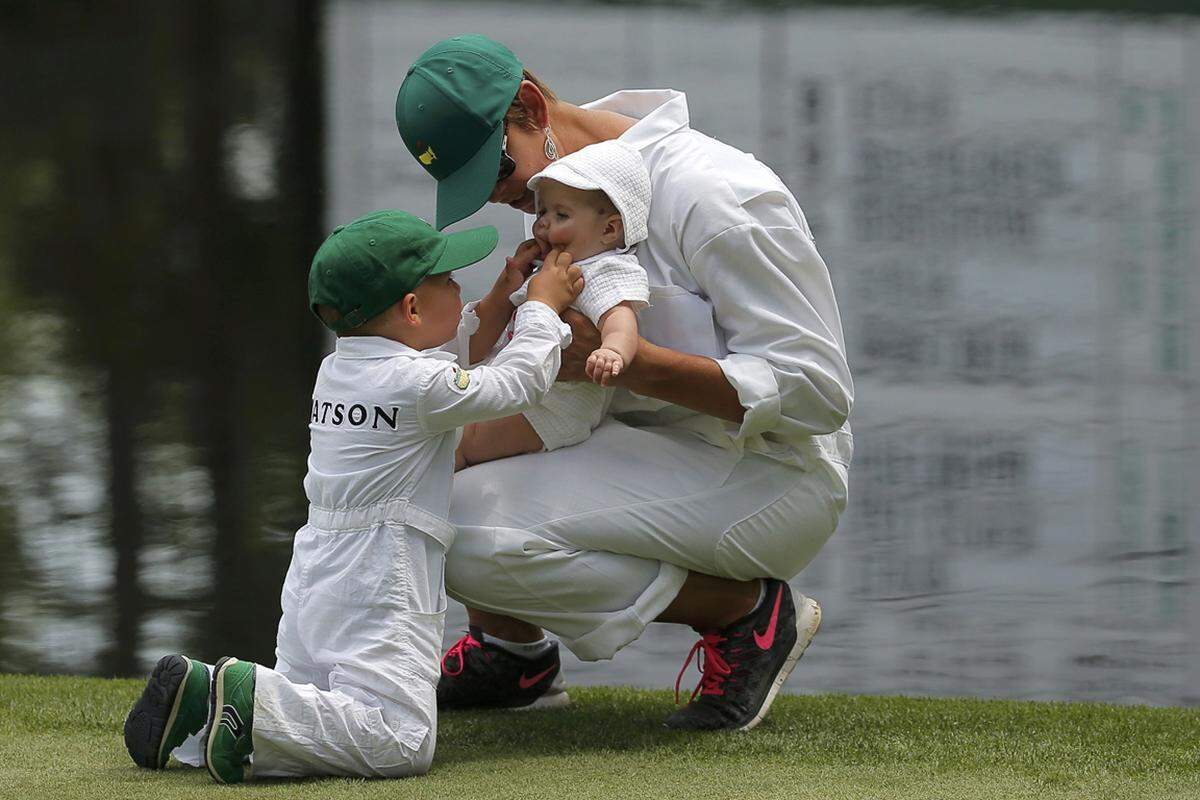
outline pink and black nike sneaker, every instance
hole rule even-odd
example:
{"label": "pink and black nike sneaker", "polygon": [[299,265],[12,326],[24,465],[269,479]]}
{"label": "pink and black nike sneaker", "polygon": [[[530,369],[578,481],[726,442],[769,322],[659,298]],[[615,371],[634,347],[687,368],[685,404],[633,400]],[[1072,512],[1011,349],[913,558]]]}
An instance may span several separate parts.
{"label": "pink and black nike sneaker", "polygon": [[570,701],[562,679],[558,642],[551,642],[542,653],[528,658],[517,655],[487,640],[479,627],[470,626],[467,634],[446,651],[441,663],[441,673],[437,688],[438,710],[498,708],[513,709],[546,709],[567,706]]}
{"label": "pink and black nike sneaker", "polygon": [[698,652],[702,675],[688,705],[672,714],[666,721],[667,727],[688,730],[752,729],[765,717],[775,697],[819,628],[821,617],[820,607],[815,601],[792,590],[786,582],[770,579],[766,583],[764,600],[757,609],[722,629],[705,632],[689,654],[676,684],[676,698],[678,702],[679,679]]}

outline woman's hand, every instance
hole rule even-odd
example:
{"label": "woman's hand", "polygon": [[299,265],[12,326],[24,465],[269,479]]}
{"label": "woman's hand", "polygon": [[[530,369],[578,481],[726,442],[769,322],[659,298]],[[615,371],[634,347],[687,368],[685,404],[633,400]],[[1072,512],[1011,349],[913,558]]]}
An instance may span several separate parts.
{"label": "woman's hand", "polygon": [[[739,424],[743,421],[745,411],[736,392],[715,360],[707,357],[683,353],[659,346],[640,338],[635,358],[622,369],[620,376],[609,381],[609,385],[619,385],[639,395],[656,398]],[[585,365],[591,353],[602,346],[599,330],[584,314],[569,309],[561,318],[572,328],[573,340],[570,346],[562,351],[562,361],[557,377],[558,381],[589,381]]]}
{"label": "woman's hand", "polygon": [[587,371],[587,361],[591,354],[601,346],[601,336],[597,327],[582,313],[569,308],[561,317],[572,329],[572,343],[562,352],[561,365],[556,380],[563,381],[590,381]]}

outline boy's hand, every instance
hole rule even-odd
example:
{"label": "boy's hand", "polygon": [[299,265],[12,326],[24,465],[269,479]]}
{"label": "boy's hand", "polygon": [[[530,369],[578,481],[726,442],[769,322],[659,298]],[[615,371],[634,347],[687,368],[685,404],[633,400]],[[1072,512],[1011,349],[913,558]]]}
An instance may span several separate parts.
{"label": "boy's hand", "polygon": [[533,271],[533,261],[541,257],[541,249],[535,239],[529,239],[519,245],[513,256],[506,258],[505,266],[492,288],[492,292],[506,299],[515,291],[520,288]]}
{"label": "boy's hand", "polygon": [[599,348],[592,352],[586,363],[585,372],[592,381],[606,387],[619,375],[624,366],[624,360],[620,353],[608,348]]}
{"label": "boy's hand", "polygon": [[561,315],[570,305],[582,290],[584,283],[580,268],[572,264],[572,258],[569,253],[555,250],[548,254],[542,267],[530,282],[528,289],[528,299],[543,302]]}

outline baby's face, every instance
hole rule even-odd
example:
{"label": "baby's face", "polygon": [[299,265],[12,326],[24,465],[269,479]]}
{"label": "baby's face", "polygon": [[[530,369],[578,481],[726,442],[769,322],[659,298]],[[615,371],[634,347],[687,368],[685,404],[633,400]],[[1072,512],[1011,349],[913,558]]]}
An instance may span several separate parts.
{"label": "baby's face", "polygon": [[544,180],[539,183],[535,197],[536,219],[532,231],[544,254],[554,249],[562,250],[570,253],[574,260],[581,260],[613,248],[613,243],[605,240],[605,231],[610,219],[614,216],[611,212],[602,212],[587,192],[550,180]]}

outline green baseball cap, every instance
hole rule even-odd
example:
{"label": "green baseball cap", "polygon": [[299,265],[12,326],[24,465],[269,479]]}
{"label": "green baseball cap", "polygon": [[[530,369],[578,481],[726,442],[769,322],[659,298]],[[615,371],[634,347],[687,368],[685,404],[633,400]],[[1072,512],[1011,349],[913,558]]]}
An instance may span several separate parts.
{"label": "green baseball cap", "polygon": [[460,35],[438,42],[421,55],[407,72],[397,95],[395,113],[398,130],[409,151],[438,182],[436,221],[439,230],[468,217],[484,205],[497,182],[504,131],[503,119],[519,88],[524,67],[507,47],[483,35]]}
{"label": "green baseball cap", "polygon": [[334,229],[318,250],[310,268],[308,284],[310,308],[317,314],[317,304],[330,306],[342,316],[334,323],[325,323],[332,331],[341,332],[354,328],[381,313],[414,289],[426,277],[459,269],[474,264],[491,253],[498,243],[498,231],[491,225],[448,234],[440,233],[422,219],[402,211],[380,209]]}

